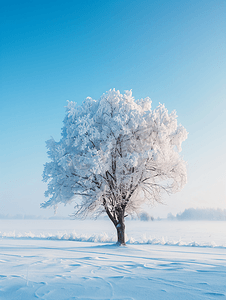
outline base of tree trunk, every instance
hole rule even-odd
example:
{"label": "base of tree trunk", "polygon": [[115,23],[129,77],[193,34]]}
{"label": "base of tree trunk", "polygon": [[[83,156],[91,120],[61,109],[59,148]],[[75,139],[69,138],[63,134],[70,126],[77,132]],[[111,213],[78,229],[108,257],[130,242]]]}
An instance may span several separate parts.
{"label": "base of tree trunk", "polygon": [[126,246],[126,243],[124,243],[116,242],[116,245],[119,246]]}

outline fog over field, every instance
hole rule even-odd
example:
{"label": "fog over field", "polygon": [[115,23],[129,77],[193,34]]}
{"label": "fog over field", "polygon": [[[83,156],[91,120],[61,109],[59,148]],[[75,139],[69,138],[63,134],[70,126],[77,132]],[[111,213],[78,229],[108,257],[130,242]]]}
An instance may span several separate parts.
{"label": "fog over field", "polygon": [[[180,221],[186,220],[221,221],[226,221],[226,210],[210,208],[201,209],[201,208],[191,208],[183,210],[184,211],[175,215],[169,213],[166,218],[159,218],[159,217],[155,219],[152,215],[145,211],[141,211],[139,214],[128,216],[128,219],[146,221],[151,221],[172,220],[182,220]],[[24,220],[43,220],[47,219],[52,220],[73,220],[76,218],[71,214],[67,216],[63,216],[59,214],[56,214],[50,217],[49,218],[41,215],[40,216],[34,215],[19,214],[15,215],[6,214],[0,214],[0,219]],[[97,219],[108,219],[107,215],[103,215]]]}

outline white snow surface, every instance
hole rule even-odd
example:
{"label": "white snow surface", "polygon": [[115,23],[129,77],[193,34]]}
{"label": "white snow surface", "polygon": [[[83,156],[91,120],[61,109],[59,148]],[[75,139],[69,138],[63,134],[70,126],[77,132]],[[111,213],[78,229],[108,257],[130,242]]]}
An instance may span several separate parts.
{"label": "white snow surface", "polygon": [[169,222],[158,221],[150,222],[134,221],[130,220],[126,222],[127,238],[127,246],[119,247],[115,245],[115,230],[109,220],[86,220],[82,221],[58,220],[0,220],[0,299],[21,299],[25,300],[30,299],[136,299],[226,299],[226,222]]}

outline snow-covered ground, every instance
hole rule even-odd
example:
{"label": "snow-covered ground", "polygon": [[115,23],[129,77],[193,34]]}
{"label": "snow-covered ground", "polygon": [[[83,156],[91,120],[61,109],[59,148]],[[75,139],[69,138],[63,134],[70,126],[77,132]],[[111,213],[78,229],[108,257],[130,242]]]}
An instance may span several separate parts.
{"label": "snow-covered ground", "polygon": [[128,242],[127,247],[118,247],[114,245],[115,237],[115,231],[109,220],[88,220],[82,221],[56,220],[0,220],[0,299],[55,299],[195,299],[226,299],[226,222],[156,222],[126,221]]}

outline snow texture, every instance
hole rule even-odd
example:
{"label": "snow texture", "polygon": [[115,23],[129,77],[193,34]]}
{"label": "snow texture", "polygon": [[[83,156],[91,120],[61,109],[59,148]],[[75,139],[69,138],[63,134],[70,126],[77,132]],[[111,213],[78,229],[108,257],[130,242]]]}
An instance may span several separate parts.
{"label": "snow texture", "polygon": [[[200,247],[194,243],[194,247],[175,246],[164,244],[131,244],[119,247],[114,244],[107,243],[103,240],[80,242],[72,240],[65,240],[59,235],[59,240],[50,240],[46,239],[47,234],[54,235],[57,230],[60,234],[60,229],[70,235],[69,228],[75,228],[80,236],[84,235],[92,230],[94,236],[99,236],[104,227],[109,237],[114,230],[110,221],[83,221],[39,221],[35,222],[24,220],[0,220],[0,227],[5,232],[0,239],[0,300],[7,300],[21,299],[26,300],[36,299],[55,300],[95,299],[134,300],[165,299],[172,300],[187,299],[192,300],[215,299],[226,299],[226,248]],[[181,235],[185,241],[193,237],[197,241],[207,242],[210,235],[212,241],[218,238],[218,244],[226,244],[225,235],[225,222],[148,222],[134,221],[128,224],[128,234],[133,234],[136,238],[142,235],[142,230],[146,227],[145,234],[154,233],[158,239],[162,234],[173,240]],[[34,232],[36,236],[28,235],[26,239],[24,233],[28,230]],[[15,233],[14,237],[7,233],[7,228]],[[43,237],[37,240],[37,237],[43,233]],[[20,231],[22,236],[17,236]]]}
{"label": "snow texture", "polygon": [[[176,222],[164,221],[144,222],[136,220],[127,220],[126,240],[127,244],[141,244],[162,245],[216,248],[226,248],[226,229],[225,222],[204,222],[178,221]],[[0,238],[4,239],[37,240],[63,240],[87,242],[100,243],[114,243],[117,241],[115,232],[110,220],[86,220],[82,221],[76,220],[37,220],[34,222],[30,220],[0,220]]]}

